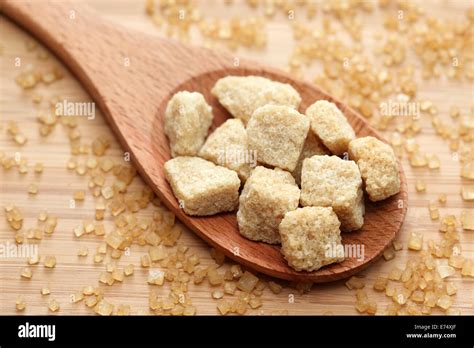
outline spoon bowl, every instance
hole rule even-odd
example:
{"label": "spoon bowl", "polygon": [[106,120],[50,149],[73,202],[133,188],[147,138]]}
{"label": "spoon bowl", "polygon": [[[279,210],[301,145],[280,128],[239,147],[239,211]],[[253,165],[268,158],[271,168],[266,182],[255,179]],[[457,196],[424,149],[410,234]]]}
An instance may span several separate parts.
{"label": "spoon bowl", "polygon": [[163,129],[164,110],[169,99],[176,92],[182,90],[201,92],[214,111],[213,129],[223,123],[230,115],[209,92],[219,78],[230,75],[257,75],[290,84],[301,94],[302,101],[298,111],[302,112],[316,100],[325,99],[334,102],[343,112],[359,137],[371,135],[381,139],[380,135],[361,116],[314,85],[295,79],[286,73],[241,58],[235,67],[236,57],[204,48],[185,45],[175,41],[162,39],[125,29],[104,20],[84,5],[73,2],[43,2],[12,0],[1,0],[2,10],[8,17],[28,30],[51,49],[72,71],[99,106],[124,149],[129,152],[141,176],[170,210],[188,227],[204,240],[230,258],[248,268],[271,276],[292,281],[319,282],[333,281],[350,276],[360,271],[378,258],[400,229],[407,211],[407,191],[405,175],[400,164],[401,189],[398,194],[384,201],[373,203],[366,199],[365,225],[360,230],[342,234],[342,242],[345,246],[346,258],[342,263],[333,264],[313,272],[298,272],[289,267],[280,252],[279,247],[249,240],[239,234],[235,213],[220,214],[206,217],[192,217],[184,214],[164,177],[163,166],[170,157],[168,142]]}

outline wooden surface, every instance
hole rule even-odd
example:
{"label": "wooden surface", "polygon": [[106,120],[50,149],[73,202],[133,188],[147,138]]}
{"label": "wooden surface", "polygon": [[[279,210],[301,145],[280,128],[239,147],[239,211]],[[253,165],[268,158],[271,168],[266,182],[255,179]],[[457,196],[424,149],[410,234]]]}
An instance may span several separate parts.
{"label": "wooden surface", "polygon": [[[24,92],[13,82],[19,70],[13,66],[14,57],[21,57],[24,63],[32,62],[37,66],[51,66],[56,60],[38,61],[34,52],[26,51],[24,42],[28,35],[2,17],[0,24],[2,35],[3,54],[0,58],[1,77],[0,112],[3,129],[0,141],[0,148],[10,155],[18,151],[31,162],[42,161],[45,165],[45,170],[41,177],[38,196],[28,196],[26,188],[35,177],[32,173],[21,177],[16,171],[0,172],[1,186],[0,205],[16,203],[26,215],[25,226],[32,226],[39,211],[45,208],[52,214],[59,217],[58,229],[53,236],[42,241],[40,245],[40,255],[55,253],[59,264],[51,271],[35,265],[33,279],[29,281],[20,279],[19,272],[26,260],[1,259],[0,312],[13,314],[15,297],[20,293],[24,295],[27,305],[26,314],[47,314],[46,299],[38,293],[42,285],[49,285],[55,298],[61,303],[61,314],[91,313],[82,304],[70,304],[69,296],[86,285],[95,285],[103,266],[92,264],[92,254],[99,243],[98,239],[91,238],[75,240],[71,230],[84,219],[93,217],[93,199],[89,197],[74,209],[69,209],[69,201],[74,190],[87,188],[87,181],[65,170],[65,164],[70,156],[67,136],[60,126],[47,138],[41,138],[38,134],[34,107],[31,102],[31,92]],[[423,120],[423,133],[417,138],[422,149],[440,155],[442,166],[438,174],[412,170],[404,159],[404,167],[407,173],[409,194],[408,215],[399,238],[405,243],[408,231],[414,228],[424,233],[425,239],[438,239],[437,223],[429,220],[427,203],[443,191],[448,195],[447,208],[441,208],[442,215],[449,212],[459,214],[461,208],[473,208],[461,200],[460,194],[459,164],[453,160],[446,144],[434,135],[428,120]],[[275,295],[266,290],[263,296],[264,304],[261,309],[265,314],[284,309],[290,314],[319,314],[328,311],[338,314],[357,314],[353,306],[355,296],[344,285],[343,280],[331,283],[315,285],[311,293],[302,295],[290,288],[285,288],[281,294]],[[274,66],[285,66],[292,45],[291,30],[284,17],[277,17],[267,24],[269,36],[268,48],[262,52],[238,51],[239,56],[249,57]],[[147,270],[137,269],[135,275],[119,284],[106,288],[106,298],[115,304],[130,304],[134,314],[147,314],[149,287],[146,283]],[[472,84],[436,83],[420,82],[420,95],[434,101],[440,111],[446,113],[451,105],[459,105],[465,112],[469,111],[472,95]],[[103,0],[89,3],[106,17],[129,27],[155,34],[156,30],[143,13],[143,5],[129,1],[113,3]],[[68,72],[66,78],[46,88],[40,86],[34,91],[47,96],[59,95],[69,100],[90,100],[84,90]],[[385,275],[393,265],[403,265],[413,253],[404,248],[393,261],[379,260],[362,273],[369,285],[379,275]],[[209,285],[190,286],[190,294],[199,314],[216,314],[215,301],[211,299]],[[454,307],[466,314],[473,313],[472,281],[455,275],[454,280],[459,288]],[[79,119],[83,139],[93,140],[99,134],[113,135],[100,114],[93,120]],[[207,245],[190,232],[181,237],[180,243],[190,246],[192,252],[202,256],[203,264],[211,264]],[[7,120],[16,120],[29,139],[28,144],[21,148],[15,145],[4,132],[5,124]],[[441,1],[430,10],[447,15],[459,14],[466,5],[461,2],[448,6]],[[463,255],[473,257],[472,235],[465,231],[462,235]],[[120,261],[121,265],[131,262],[137,263],[146,248],[134,247],[131,254]],[[423,177],[427,183],[427,194],[414,193],[414,178]],[[1,242],[12,241],[13,233],[1,218]],[[370,291],[369,297],[377,299],[381,314],[389,300],[383,295]],[[118,160],[122,159],[123,149],[115,142],[107,154]],[[76,252],[80,245],[89,245],[90,255],[85,259],[77,259]],[[227,10],[224,5],[220,4],[206,10],[206,15],[213,16]],[[244,4],[237,4],[232,7],[238,14],[248,10]],[[144,184],[136,178],[133,186],[139,190]],[[137,51],[127,52],[132,62]],[[153,95],[147,94],[146,98],[153,99]],[[151,216],[149,211],[140,214]],[[288,300],[295,295],[294,303]],[[449,102],[445,101],[448,90]]]}

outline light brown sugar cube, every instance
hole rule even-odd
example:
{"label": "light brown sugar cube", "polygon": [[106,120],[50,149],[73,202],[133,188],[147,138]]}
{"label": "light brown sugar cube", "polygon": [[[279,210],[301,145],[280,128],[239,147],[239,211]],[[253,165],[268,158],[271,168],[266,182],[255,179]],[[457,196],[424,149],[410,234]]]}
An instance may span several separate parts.
{"label": "light brown sugar cube", "polygon": [[355,138],[355,133],[344,115],[335,104],[325,100],[319,100],[306,109],[306,115],[311,119],[311,129],[321,140],[326,147],[335,155],[341,155],[348,150],[349,142]]}
{"label": "light brown sugar cube", "polygon": [[258,165],[253,171],[251,175],[245,184],[239,199],[239,209],[237,213],[237,220],[240,233],[247,238],[257,241],[262,241],[273,244],[280,243],[280,235],[278,229],[281,220],[286,212],[297,209],[300,195],[300,191],[290,173],[279,169],[269,169]]}
{"label": "light brown sugar cube", "polygon": [[349,146],[349,157],[356,162],[359,168],[363,180],[365,184],[365,189],[371,201],[380,201],[396,194],[400,191],[400,183],[398,162],[393,150],[390,146],[379,140],[373,137],[369,136],[367,137],[359,138],[352,141]]}
{"label": "light brown sugar cube", "polygon": [[195,92],[182,91],[175,94],[168,103],[165,113],[164,130],[169,139],[171,152],[172,157],[181,156],[192,156],[196,155],[203,144],[207,135],[213,119],[212,109],[205,100],[202,94]]}
{"label": "light brown sugar cube", "polygon": [[340,235],[340,223],[336,215],[331,207],[304,207],[286,213],[279,227],[282,245],[281,250],[289,265],[297,271],[315,271],[326,265],[344,260],[344,251]]}
{"label": "light brown sugar cube", "polygon": [[211,215],[222,212],[234,211],[237,207],[240,181],[236,172],[223,167],[217,166],[213,163],[197,157],[177,157],[166,162],[164,168],[165,176],[169,183],[181,207],[187,214],[200,216]]}
{"label": "light brown sugar cube", "polygon": [[309,131],[306,139],[296,167],[292,174],[295,179],[297,184],[300,185],[301,183],[301,172],[304,159],[309,158],[315,155],[330,155],[329,151],[322,143],[319,139],[313,132]]}
{"label": "light brown sugar cube", "polygon": [[278,82],[265,78],[257,76],[228,76],[218,80],[212,89],[212,93],[227,110],[236,118],[240,119],[246,124],[256,109],[267,104],[288,106],[296,109],[299,105],[301,101],[301,97],[291,85]]}
{"label": "light brown sugar cube", "polygon": [[243,182],[249,177],[251,169],[256,166],[256,156],[254,152],[250,152],[248,148],[247,132],[241,120],[237,119],[229,119],[211,133],[199,152],[199,156],[214,163],[236,171]]}
{"label": "light brown sugar cube", "polygon": [[267,105],[257,109],[252,116],[247,126],[249,149],[256,152],[257,158],[259,162],[286,170],[293,171],[297,166],[310,125],[309,119],[295,110],[287,106]]}
{"label": "light brown sugar cube", "polygon": [[355,162],[343,160],[336,156],[316,155],[304,160],[301,179],[301,206],[315,206],[332,207],[341,222],[341,230],[346,232],[359,229],[362,227],[364,220],[363,216],[365,212],[365,208],[363,199],[362,182],[361,176],[358,168]]}

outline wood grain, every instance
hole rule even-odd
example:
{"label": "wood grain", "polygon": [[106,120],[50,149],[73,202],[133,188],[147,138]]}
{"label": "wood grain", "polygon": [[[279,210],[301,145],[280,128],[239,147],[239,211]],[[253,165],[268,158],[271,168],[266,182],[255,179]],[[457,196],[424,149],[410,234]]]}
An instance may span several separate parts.
{"label": "wood grain", "polygon": [[[345,114],[358,136],[370,135],[380,137],[365,119],[315,86],[295,79],[282,72],[251,61],[241,60],[238,67],[233,66],[233,56],[203,48],[184,45],[171,40],[154,40],[146,35],[109,24],[87,8],[78,5],[74,6],[75,16],[73,20],[68,15],[73,3],[48,3],[4,0],[4,13],[19,24],[25,27],[62,59],[84,86],[100,107],[124,148],[131,153],[134,163],[144,179],[155,191],[160,198],[183,222],[203,239],[230,258],[258,272],[287,280],[321,282],[332,281],[353,275],[368,265],[383,252],[399,231],[407,210],[407,193],[404,173],[400,168],[401,192],[387,201],[368,205],[364,227],[356,232],[343,235],[342,244],[364,248],[364,255],[348,257],[344,262],[331,265],[315,272],[297,272],[287,265],[278,247],[251,241],[239,235],[235,214],[222,214],[206,217],[191,217],[184,214],[165,179],[163,170],[165,162],[170,159],[170,153],[163,126],[165,109],[169,98],[178,90],[200,91],[215,108],[214,128],[231,116],[223,109],[209,92],[219,78],[230,75],[259,75],[293,85],[303,98],[300,107],[301,113],[316,100],[323,99],[334,101]],[[126,52],[141,52],[140,58],[132,60],[129,66],[115,56],[127,58]]]}
{"label": "wood grain", "polygon": [[[56,293],[64,297],[86,283],[84,279],[96,279],[97,269],[86,264],[77,265],[74,255],[78,244],[70,237],[72,226],[81,220],[81,214],[65,210],[61,216],[66,216],[64,230],[53,240],[48,241],[52,250],[62,250],[63,269],[59,263],[54,276],[39,271],[38,279],[32,281],[36,286],[36,294],[33,285],[17,280],[20,262],[8,262],[5,268],[4,279],[9,281],[3,283],[2,298],[6,313],[11,312],[16,291],[20,288],[32,298],[40,298],[37,293],[38,285],[46,279],[54,280]],[[431,223],[427,214],[426,202],[445,190],[448,194],[449,207],[442,211],[459,213],[459,208],[467,205],[460,200],[459,193],[458,164],[448,160],[450,155],[443,143],[434,136],[426,123],[420,142],[422,147],[430,148],[439,153],[443,161],[443,168],[438,176],[431,175],[427,180],[429,193],[422,195],[415,194],[413,188],[414,177],[425,174],[408,169],[408,176],[410,195],[408,219],[400,239],[405,240],[407,228],[415,227],[425,232],[426,237],[431,236],[436,237],[435,224]],[[2,181],[9,184],[2,187],[2,200],[21,202],[31,210],[31,217],[43,204],[62,212],[61,205],[53,202],[70,199],[70,189],[65,191],[54,185],[60,181],[75,181],[61,169],[68,156],[67,144],[62,151],[59,144],[66,143],[67,139],[57,136],[53,142],[56,146],[43,144],[41,156],[33,149],[29,157],[44,157],[45,153],[58,153],[49,160],[53,170],[58,169],[57,175],[44,177],[45,190],[39,192],[45,200],[35,201],[17,192],[25,189],[25,184],[14,183],[18,180],[13,173],[3,174]],[[266,292],[265,297],[269,303],[263,307],[267,309],[286,309],[295,314],[312,313],[317,314],[327,309],[337,313],[355,314],[352,304],[354,296],[346,290],[340,281],[330,284],[318,285],[318,290],[306,295],[297,296],[296,303],[288,304],[288,295],[293,290],[287,289],[279,297]],[[10,54],[2,59],[5,83],[1,114],[9,114],[16,117],[27,125],[34,121],[34,117],[20,114],[31,112],[18,98],[21,94],[11,81],[15,74],[8,59],[16,55],[28,56],[24,51],[22,40],[26,36],[11,24],[2,20],[2,32],[8,33]],[[138,9],[128,2],[121,2],[115,13],[105,11],[109,3],[106,1],[90,3],[112,19],[129,18],[127,25],[152,33],[155,28],[143,21],[142,8]],[[116,302],[123,301],[133,303],[134,308],[146,308],[147,284],[140,284],[144,274],[133,279],[133,284],[123,284],[122,288],[115,285],[108,291]],[[206,286],[190,289],[196,300],[199,313],[215,313],[215,305],[209,297]],[[279,59],[276,49],[283,53],[290,48],[290,39],[287,46],[275,45],[275,50],[264,53],[251,52],[246,55],[276,65],[285,63],[286,54],[281,54]],[[368,282],[395,263],[402,265],[411,252],[401,251],[393,262],[379,261],[365,273]],[[468,295],[469,283],[465,280],[458,280],[461,285],[456,306],[467,313],[471,310],[472,298]],[[61,81],[62,86],[52,85],[49,93],[61,92],[86,98],[77,83],[69,83],[67,89]],[[449,86],[454,91],[460,91],[451,100],[468,106],[470,94],[463,86]],[[101,120],[96,120],[93,125],[86,122],[82,125],[90,136],[107,131]],[[198,254],[205,256],[207,247],[191,235],[183,236],[184,241],[195,247]],[[286,25],[283,18],[269,27],[270,39],[275,32],[281,40],[282,27]],[[43,299],[30,300],[33,313],[46,313]],[[66,306],[66,313],[84,313],[82,307]],[[463,240],[464,251],[468,256],[472,249],[472,240]],[[430,92],[431,85],[426,84],[424,91],[428,96],[441,97],[443,93]],[[2,149],[13,151],[16,147],[7,140],[2,140]],[[78,278],[65,277],[68,269],[77,269]],[[138,58],[137,52],[130,52],[131,64]],[[373,296],[383,303],[388,301],[374,292]],[[115,146],[112,153],[120,156],[121,150]],[[62,284],[61,277],[69,279],[70,285]],[[134,299],[130,299],[124,292],[130,292],[136,295]],[[35,132],[29,137],[32,144],[35,140]],[[149,134],[153,134],[152,126],[147,128]],[[184,81],[183,86],[194,82]],[[163,105],[158,103],[154,107],[159,108]],[[124,63],[121,56],[118,64]],[[226,117],[223,112],[220,122]],[[136,115],[131,109],[130,115]],[[447,11],[442,7],[440,11]]]}

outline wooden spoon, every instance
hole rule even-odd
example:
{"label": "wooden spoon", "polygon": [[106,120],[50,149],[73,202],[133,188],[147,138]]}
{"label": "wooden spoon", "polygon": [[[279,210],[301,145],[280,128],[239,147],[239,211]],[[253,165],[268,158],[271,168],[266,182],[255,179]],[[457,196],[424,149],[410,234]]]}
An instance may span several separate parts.
{"label": "wooden spoon", "polygon": [[239,234],[235,214],[223,214],[207,217],[189,217],[182,212],[163,174],[163,165],[170,157],[168,142],[163,130],[163,115],[168,100],[176,92],[182,90],[197,91],[203,94],[212,107],[215,115],[214,128],[231,116],[209,92],[219,78],[229,75],[259,75],[293,85],[302,97],[301,112],[316,100],[325,99],[335,102],[345,114],[358,136],[380,136],[361,116],[314,85],[295,79],[284,72],[227,54],[182,44],[172,40],[163,39],[133,31],[105,21],[84,5],[63,1],[58,2],[7,0],[1,0],[2,11],[14,21],[24,27],[50,48],[71,70],[98,104],[125,150],[129,151],[142,177],[153,189],[166,206],[186,225],[204,240],[230,258],[251,269],[279,278],[296,281],[323,282],[336,280],[355,274],[374,261],[391,242],[401,227],[407,210],[407,191],[405,177],[400,165],[401,191],[395,196],[375,204],[366,200],[365,224],[360,231],[342,234],[343,243],[354,248],[363,247],[363,260],[353,256],[338,264],[333,264],[311,273],[295,271],[288,266],[278,247],[245,239]]}

